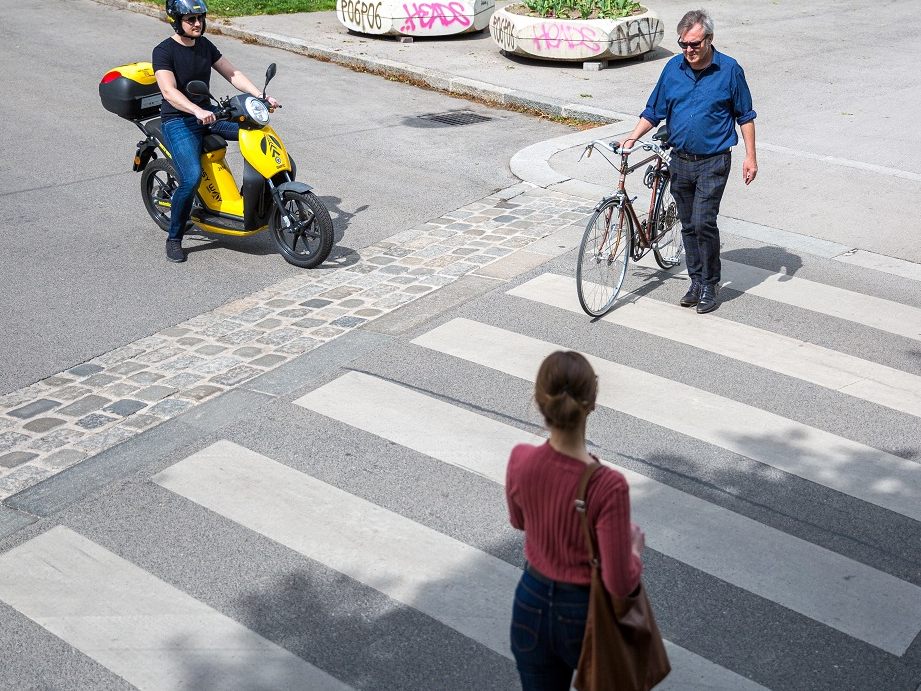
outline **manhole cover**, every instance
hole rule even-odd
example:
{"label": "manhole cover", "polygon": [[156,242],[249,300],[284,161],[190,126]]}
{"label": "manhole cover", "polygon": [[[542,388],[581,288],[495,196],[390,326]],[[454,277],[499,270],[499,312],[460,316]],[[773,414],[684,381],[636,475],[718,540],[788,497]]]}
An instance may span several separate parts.
{"label": "manhole cover", "polygon": [[442,113],[421,115],[418,118],[438,123],[447,126],[460,126],[473,124],[492,120],[492,117],[486,116],[470,111],[461,110]]}

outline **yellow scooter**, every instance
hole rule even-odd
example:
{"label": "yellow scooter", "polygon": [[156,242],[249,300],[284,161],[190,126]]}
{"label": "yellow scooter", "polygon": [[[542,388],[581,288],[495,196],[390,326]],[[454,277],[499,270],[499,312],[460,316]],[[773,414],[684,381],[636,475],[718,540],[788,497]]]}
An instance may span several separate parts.
{"label": "yellow scooter", "polygon": [[[239,188],[225,162],[227,141],[217,134],[207,134],[203,141],[202,174],[191,216],[192,224],[207,232],[238,236],[250,236],[267,228],[271,230],[277,249],[288,263],[304,268],[313,268],[325,261],[332,249],[334,234],[329,213],[307,184],[294,180],[296,168],[280,138],[269,124],[269,109],[264,90],[262,99],[243,94],[218,100],[212,96],[203,82],[193,81],[186,86],[189,94],[209,97],[219,105],[215,114],[218,119],[239,123],[239,147],[244,160],[243,183]],[[161,99],[151,63],[134,63],[116,68],[105,75],[100,84],[100,95],[105,108],[135,123],[146,137],[138,146],[133,169],[141,173],[142,197],[148,213],[163,230],[169,230],[172,193],[179,185],[158,116]],[[276,66],[273,62],[266,71],[266,86],[275,74]]]}

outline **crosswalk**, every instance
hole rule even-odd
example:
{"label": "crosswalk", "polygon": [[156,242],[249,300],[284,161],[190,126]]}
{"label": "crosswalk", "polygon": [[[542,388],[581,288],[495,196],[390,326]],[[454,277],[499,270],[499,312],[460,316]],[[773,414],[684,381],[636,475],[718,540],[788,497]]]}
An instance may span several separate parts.
{"label": "crosswalk", "polygon": [[[244,433],[208,439],[137,486],[138,504],[111,532],[99,531],[112,512],[107,500],[0,553],[0,604],[136,688],[342,689],[359,688],[514,688],[516,676],[508,639],[511,597],[521,569],[521,537],[505,524],[503,489],[508,451],[517,443],[543,444],[535,412],[524,405],[542,357],[559,348],[585,351],[602,382],[590,437],[604,461],[627,475],[634,519],[647,534],[646,579],[674,668],[663,689],[856,688],[904,688],[917,672],[899,662],[921,641],[921,468],[916,455],[881,449],[857,422],[871,410],[879,429],[900,429],[921,419],[921,377],[918,373],[719,315],[702,317],[658,299],[656,292],[624,295],[619,307],[590,327],[578,306],[573,279],[551,269],[496,292],[492,299],[526,316],[497,323],[476,313],[448,315],[399,344],[388,356],[355,363],[272,410],[289,417],[290,443],[266,446]],[[921,308],[814,281],[725,260],[726,282],[745,296],[783,303],[899,344],[921,340]],[[700,381],[678,381],[663,364],[673,360],[692,362],[699,353],[719,358],[726,379],[755,371],[776,387],[809,392],[855,423],[827,428],[817,416],[801,414],[811,400],[773,410]],[[276,567],[263,561],[268,552],[325,585],[325,597],[282,589],[294,608],[329,612],[322,630],[291,631],[275,624],[283,596],[269,595],[255,613],[244,614],[230,592],[267,590]],[[608,343],[628,343],[633,337],[655,344],[656,358],[624,357]],[[182,513],[193,535],[150,528],[169,515],[164,507]],[[207,572],[208,587],[195,588],[185,569]],[[181,557],[172,568],[158,551]]]}

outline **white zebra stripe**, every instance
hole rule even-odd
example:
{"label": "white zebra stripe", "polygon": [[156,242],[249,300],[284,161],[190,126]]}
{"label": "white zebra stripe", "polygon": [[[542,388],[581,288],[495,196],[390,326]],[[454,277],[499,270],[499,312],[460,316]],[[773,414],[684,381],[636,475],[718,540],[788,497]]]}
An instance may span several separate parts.
{"label": "white zebra stripe", "polygon": [[921,309],[896,302],[801,278],[791,273],[779,273],[723,259],[721,263],[722,286],[738,291],[856,323],[915,340],[921,340]]}
{"label": "white zebra stripe", "polygon": [[[921,309],[897,302],[802,278],[795,274],[796,267],[785,267],[786,272],[777,272],[723,259],[721,263],[721,286],[740,292],[873,328],[895,335],[921,341]],[[644,268],[659,270],[650,252],[635,264]],[[618,300],[623,301],[632,299],[629,293],[622,293]],[[683,269],[673,275],[687,276],[687,270]]]}
{"label": "white zebra stripe", "polygon": [[505,656],[510,656],[507,628],[511,612],[510,596],[521,573],[516,567],[483,552],[231,442],[220,441],[155,475],[153,480],[164,487],[281,544],[338,571],[428,615]]}
{"label": "white zebra stripe", "polygon": [[57,526],[0,556],[0,599],[83,653],[140,689],[186,689],[199,687],[204,677],[213,688],[240,689],[291,689],[344,691],[350,687],[190,596],[65,527]]}

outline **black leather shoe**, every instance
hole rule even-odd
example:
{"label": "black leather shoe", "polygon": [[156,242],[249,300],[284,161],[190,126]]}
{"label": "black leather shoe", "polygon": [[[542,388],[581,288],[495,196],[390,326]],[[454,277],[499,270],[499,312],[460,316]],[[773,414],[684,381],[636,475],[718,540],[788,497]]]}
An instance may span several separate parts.
{"label": "black leather shoe", "polygon": [[691,285],[685,295],[681,299],[679,304],[683,307],[690,307],[696,305],[699,301],[702,285],[699,281],[692,281]]}
{"label": "black leather shoe", "polygon": [[180,239],[167,239],[166,244],[166,256],[169,261],[174,262],[184,262],[186,259],[186,253],[182,248]]}
{"label": "black leather shoe", "polygon": [[717,294],[718,290],[716,285],[705,285],[701,288],[699,299],[697,303],[696,310],[698,314],[702,314],[710,312],[714,310],[718,307]]}

